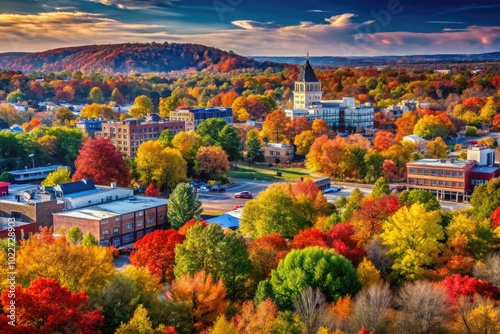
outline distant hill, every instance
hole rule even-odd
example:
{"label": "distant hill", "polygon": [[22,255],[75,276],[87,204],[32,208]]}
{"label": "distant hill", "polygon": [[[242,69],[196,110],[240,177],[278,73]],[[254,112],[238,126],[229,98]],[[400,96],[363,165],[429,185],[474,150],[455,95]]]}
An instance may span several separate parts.
{"label": "distant hill", "polygon": [[[427,55],[393,56],[354,57],[333,57],[328,56],[318,57],[309,57],[311,63],[317,66],[371,66],[394,64],[407,64],[432,63],[469,62],[479,62],[500,61],[500,52],[492,52],[494,53],[472,54],[449,54]],[[254,56],[253,59],[260,61],[270,61],[279,63],[296,64],[303,64],[305,61],[305,57],[268,57]]]}
{"label": "distant hill", "polygon": [[102,73],[157,72],[167,72],[191,69],[224,72],[244,68],[254,68],[265,69],[269,67],[277,67],[281,65],[265,61],[261,62],[256,60],[238,55],[230,51],[224,51],[216,48],[195,44],[161,43],[124,43],[126,44],[97,45],[63,48],[34,53],[6,53],[0,54],[0,68],[24,71],[40,70],[46,72],[60,72],[64,70],[74,71],[79,70],[85,73],[96,72]]}

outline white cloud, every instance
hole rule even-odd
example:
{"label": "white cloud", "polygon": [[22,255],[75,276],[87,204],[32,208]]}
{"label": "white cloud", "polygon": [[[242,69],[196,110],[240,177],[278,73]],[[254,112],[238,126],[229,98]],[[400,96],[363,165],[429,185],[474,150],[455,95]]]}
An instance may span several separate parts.
{"label": "white cloud", "polygon": [[0,14],[0,52],[15,51],[37,51],[66,46],[110,43],[164,41],[184,43],[198,43],[233,51],[245,55],[305,55],[308,50],[312,56],[349,56],[422,54],[445,53],[476,53],[498,51],[500,43],[500,27],[486,27],[472,26],[462,30],[448,30],[431,33],[399,32],[377,32],[377,24],[369,21],[361,23],[353,22],[354,14],[349,13],[328,17],[324,23],[300,22],[294,25],[278,26],[271,22],[259,22],[248,20],[233,21],[233,28],[211,31],[201,34],[188,33],[182,34],[168,33],[164,25],[142,24],[130,24],[107,18],[101,15],[79,12],[53,12],[34,15],[8,14]]}
{"label": "white cloud", "polygon": [[86,0],[88,1],[95,2],[110,6],[115,6],[119,8],[132,10],[139,9],[150,9],[168,7],[173,3],[179,0]]}

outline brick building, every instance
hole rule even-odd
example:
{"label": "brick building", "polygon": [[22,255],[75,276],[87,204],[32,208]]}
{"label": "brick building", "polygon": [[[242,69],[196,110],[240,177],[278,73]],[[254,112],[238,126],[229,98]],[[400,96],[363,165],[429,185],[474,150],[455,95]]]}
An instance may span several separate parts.
{"label": "brick building", "polygon": [[277,158],[282,164],[286,163],[290,163],[294,158],[294,146],[292,145],[277,143],[269,143],[264,146],[260,149],[263,153],[265,162],[274,164]]}
{"label": "brick building", "polygon": [[18,221],[13,218],[0,218],[0,238],[10,238],[9,232],[9,228],[13,228],[14,230],[16,241],[25,240],[32,236],[35,232],[39,232],[36,229],[36,225],[34,222],[30,223],[22,222]]}
{"label": "brick building", "polygon": [[146,234],[158,229],[166,228],[167,218],[167,200],[148,197],[138,197],[130,196],[128,198],[91,206],[69,211],[54,214],[54,230],[61,228],[66,230],[74,226],[79,227],[84,234],[91,232],[99,241],[101,245],[106,246],[112,245],[116,247],[133,243],[141,238]]}
{"label": "brick building", "polygon": [[142,122],[134,118],[130,118],[123,121],[109,121],[102,124],[102,131],[94,133],[96,137],[110,138],[111,142],[117,149],[121,153],[126,156],[134,157],[140,145],[144,142],[150,140],[156,140],[164,130],[169,129],[174,135],[181,131],[185,131],[185,124],[183,120],[179,121],[161,119],[151,114],[147,122]]}

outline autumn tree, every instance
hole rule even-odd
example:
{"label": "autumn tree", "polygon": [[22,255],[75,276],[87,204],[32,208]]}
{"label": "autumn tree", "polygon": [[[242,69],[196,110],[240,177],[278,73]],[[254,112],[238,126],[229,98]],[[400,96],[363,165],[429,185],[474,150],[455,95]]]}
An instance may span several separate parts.
{"label": "autumn tree", "polygon": [[145,191],[145,195],[151,197],[155,197],[159,198],[161,195],[161,193],[159,189],[154,186],[155,185],[151,183],[146,189]]}
{"label": "autumn tree", "polygon": [[53,125],[64,126],[68,126],[72,125],[71,122],[76,120],[77,117],[66,107],[61,107],[56,110],[56,123],[55,121]]}
{"label": "autumn tree", "polygon": [[425,115],[415,124],[414,133],[423,138],[429,139],[433,139],[437,137],[447,138],[450,132],[450,131],[446,126],[437,116],[433,115]]}
{"label": "autumn tree", "polygon": [[173,228],[178,229],[188,221],[193,218],[198,219],[202,209],[202,204],[198,199],[192,187],[188,184],[184,183],[180,183],[175,188],[169,198],[169,202],[168,219]]}
{"label": "autumn tree", "polygon": [[94,139],[88,138],[83,144],[78,157],[75,162],[75,166],[76,170],[72,179],[75,181],[87,178],[92,180],[95,184],[102,185],[108,185],[112,182],[116,182],[118,186],[127,187],[130,182],[130,172],[122,156],[110,142],[109,140],[102,138]]}
{"label": "autumn tree", "polygon": [[342,255],[349,260],[356,266],[361,262],[366,255],[366,253],[363,249],[359,247],[356,241],[353,237],[355,233],[354,229],[352,225],[347,223],[341,223],[337,224],[325,233],[325,238],[328,245],[335,250],[338,254]]}
{"label": "autumn tree", "polygon": [[296,135],[293,143],[297,148],[296,154],[299,155],[304,155],[304,156],[308,154],[310,149],[316,138],[316,136],[313,131],[309,130],[306,130]]}
{"label": "autumn tree", "polygon": [[426,190],[414,189],[416,190],[406,190],[401,193],[399,197],[399,202],[400,200],[401,205],[411,205],[417,203],[422,204],[427,211],[440,210],[440,205],[435,195]]}
{"label": "autumn tree", "polygon": [[493,179],[486,184],[482,184],[475,187],[471,197],[470,201],[472,205],[474,214],[478,220],[482,220],[486,218],[490,217],[493,211],[500,206],[500,179]]}
{"label": "autumn tree", "polygon": [[123,95],[118,88],[114,88],[111,94],[111,101],[117,102],[115,103],[119,105],[124,105],[126,102],[126,100]]}
{"label": "autumn tree", "polygon": [[15,286],[15,292],[7,289],[3,292],[1,297],[4,313],[10,314],[9,306],[13,300],[10,296],[13,292],[15,295],[16,325],[14,333],[90,333],[100,333],[99,329],[103,325],[104,317],[99,314],[99,310],[93,310],[87,305],[88,298],[85,291],[71,292],[67,287],[59,285],[58,281],[52,278],[38,277],[32,281],[27,288],[22,288],[19,284]]}
{"label": "autumn tree", "polygon": [[69,228],[67,232],[66,233],[66,238],[69,243],[73,245],[76,245],[81,243],[83,239],[83,234],[80,228],[76,226],[72,226],[74,227]]}
{"label": "autumn tree", "polygon": [[158,230],[147,234],[141,239],[136,242],[134,249],[130,256],[131,264],[137,266],[144,267],[162,283],[173,280],[174,278],[173,271],[175,263],[175,247],[184,241],[185,236],[172,229],[168,230]]}
{"label": "autumn tree", "polygon": [[97,103],[103,103],[104,101],[104,95],[102,90],[98,87],[94,87],[90,90],[89,94],[89,98],[92,102]]}
{"label": "autumn tree", "polygon": [[298,235],[295,235],[290,245],[291,248],[296,249],[300,249],[308,247],[315,246],[329,248],[326,241],[326,237],[323,232],[315,228],[310,228],[299,231]]}
{"label": "autumn tree", "polygon": [[289,246],[285,238],[278,234],[275,233],[267,235],[258,238],[249,244],[248,249],[249,258],[252,268],[252,276],[255,282],[259,282],[268,278],[272,270],[276,269],[279,261],[285,257],[289,250]]}
{"label": "autumn tree", "polygon": [[165,118],[169,117],[171,111],[175,111],[178,106],[180,105],[179,96],[176,94],[172,94],[171,96],[164,98],[160,98],[159,109],[159,111],[160,117]]}
{"label": "autumn tree", "polygon": [[263,124],[262,130],[264,134],[268,139],[272,143],[289,143],[289,136],[288,129],[290,125],[290,117],[286,116],[284,112],[280,110],[276,110],[266,116],[266,119]]}
{"label": "autumn tree", "polygon": [[164,326],[162,325],[156,328],[153,328],[153,325],[148,316],[148,311],[140,304],[137,309],[136,309],[132,318],[128,323],[122,323],[118,329],[116,330],[115,334],[134,334],[138,333],[143,334],[164,334]]}
{"label": "autumn tree", "polygon": [[356,273],[350,262],[333,251],[318,247],[310,247],[304,249],[291,251],[272,273],[270,282],[277,306],[281,309],[291,309],[295,300],[299,298],[301,291],[309,286],[318,289],[324,294],[327,301],[333,301],[348,294],[354,294],[362,287],[356,276]]}
{"label": "autumn tree", "polygon": [[491,124],[493,119],[495,116],[497,112],[498,105],[495,100],[496,99],[492,96],[491,96],[487,98],[487,101],[485,105],[481,108],[480,113],[480,119],[485,123]]}
{"label": "autumn tree", "polygon": [[170,129],[164,129],[158,138],[157,141],[160,142],[163,148],[170,147],[172,147],[172,141],[174,137],[174,135]]}
{"label": "autumn tree", "polygon": [[200,147],[196,156],[197,168],[198,173],[203,176],[210,176],[214,174],[225,174],[229,169],[229,163],[228,158],[226,152],[222,149],[216,146],[209,146],[207,147]]}
{"label": "autumn tree", "polygon": [[397,133],[395,139],[398,140],[402,140],[403,137],[410,135],[415,133],[414,128],[418,120],[417,117],[414,112],[410,111],[403,113],[402,117],[397,120],[396,119]]}
{"label": "autumn tree", "polygon": [[382,167],[382,173],[383,177],[388,179],[391,180],[398,178],[399,174],[399,169],[397,165],[391,160],[385,159],[387,160],[384,160],[381,167]]}
{"label": "autumn tree", "polygon": [[42,152],[45,158],[46,162],[54,162],[55,160],[56,151],[57,147],[57,138],[54,136],[44,135],[37,139],[38,144],[40,145],[40,149]]}
{"label": "autumn tree", "polygon": [[426,143],[426,152],[429,157],[434,158],[442,158],[446,159],[447,157],[447,146],[446,144],[441,137],[437,137],[437,138],[433,140]]}
{"label": "autumn tree", "polygon": [[191,276],[189,274],[180,276],[177,280],[173,282],[166,294],[167,300],[175,302],[189,302],[192,306],[192,311],[191,315],[194,328],[198,331],[206,329],[213,324],[218,317],[226,311],[227,303],[225,300],[226,294],[226,289],[221,279],[214,279],[211,274],[205,274],[202,270]]}
{"label": "autumn tree", "polygon": [[375,148],[380,151],[384,151],[388,149],[389,147],[395,143],[394,135],[390,132],[381,130],[376,132],[373,142]]}
{"label": "autumn tree", "polygon": [[393,299],[392,293],[388,284],[383,285],[381,284],[375,284],[377,285],[372,285],[362,290],[356,297],[353,308],[352,323],[355,330],[364,328],[378,332],[383,332],[385,323],[384,323],[387,319]]}
{"label": "autumn tree", "polygon": [[363,288],[367,288],[373,285],[382,285],[383,281],[381,278],[380,272],[374,265],[371,261],[366,258],[358,265],[356,272],[359,280],[363,287]]}
{"label": "autumn tree", "polygon": [[97,246],[99,245],[99,241],[94,237],[90,231],[83,236],[81,243],[82,246]]}
{"label": "autumn tree", "polygon": [[172,189],[178,184],[187,180],[187,163],[182,156],[181,152],[177,149],[167,147],[162,150],[160,155],[161,161],[157,184],[159,188],[163,188]]}
{"label": "autumn tree", "polygon": [[271,299],[267,299],[255,306],[252,301],[248,301],[244,302],[239,312],[231,319],[231,323],[234,324],[237,333],[247,334],[260,333],[271,333],[277,314],[277,307]]}
{"label": "autumn tree", "polygon": [[312,125],[306,117],[302,116],[298,117],[296,117],[292,119],[289,126],[290,142],[294,142],[295,137],[301,133],[305,131],[312,131]]}
{"label": "autumn tree", "polygon": [[106,120],[116,120],[119,118],[119,114],[109,106],[102,104],[93,103],[83,107],[80,113],[80,118],[89,118],[87,119],[96,118],[102,118]]}
{"label": "autumn tree", "polygon": [[134,101],[134,106],[130,108],[128,113],[133,117],[136,118],[140,119],[146,116],[154,111],[153,104],[151,100],[151,99],[144,95],[139,95]]}
{"label": "autumn tree", "polygon": [[224,234],[221,226],[217,224],[209,224],[205,229],[201,224],[196,224],[188,231],[184,242],[176,247],[176,265],[174,271],[176,278],[186,274],[192,275],[200,270],[212,275],[214,279],[222,278],[223,282],[227,289],[227,295],[232,300],[240,299],[246,294],[245,285],[249,277],[250,269],[250,262],[248,258],[247,244],[244,238],[237,232],[230,231]]}
{"label": "autumn tree", "polygon": [[54,278],[71,291],[85,291],[91,296],[103,287],[113,274],[112,255],[108,248],[96,246],[92,247],[73,246],[68,243],[64,237],[54,239],[50,234],[38,234],[23,243],[22,249],[17,252],[17,268],[20,274],[17,277],[17,281],[21,284],[25,286],[38,277]]}
{"label": "autumn tree", "polygon": [[435,211],[426,211],[424,206],[420,204],[413,204],[410,208],[406,207],[401,208],[383,224],[383,231],[380,235],[384,243],[389,249],[388,254],[392,256],[394,260],[393,269],[399,277],[408,280],[414,280],[419,278],[423,273],[423,267],[432,264],[432,255],[438,251],[439,240],[444,238],[443,229],[440,224],[441,218],[439,212]]}
{"label": "autumn tree", "polygon": [[381,177],[376,181],[371,193],[374,199],[382,198],[383,197],[388,196],[391,194],[391,190],[385,178]]}
{"label": "autumn tree", "polygon": [[48,174],[46,178],[41,182],[41,185],[45,187],[52,186],[57,186],[55,185],[71,182],[70,172],[68,168],[59,167],[54,171]]}
{"label": "autumn tree", "polygon": [[312,123],[312,130],[317,136],[328,135],[331,133],[331,129],[330,128],[324,120],[317,118]]}

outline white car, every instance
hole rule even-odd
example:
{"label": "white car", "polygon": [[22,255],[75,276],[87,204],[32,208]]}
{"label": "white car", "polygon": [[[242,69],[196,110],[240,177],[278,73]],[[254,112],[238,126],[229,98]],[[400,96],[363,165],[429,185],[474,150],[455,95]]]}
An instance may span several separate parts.
{"label": "white car", "polygon": [[209,191],[209,189],[203,186],[199,188],[198,187],[198,192],[201,193],[208,193]]}
{"label": "white car", "polygon": [[322,191],[323,194],[332,193],[341,191],[341,189],[337,187],[329,187],[331,188],[327,188]]}

